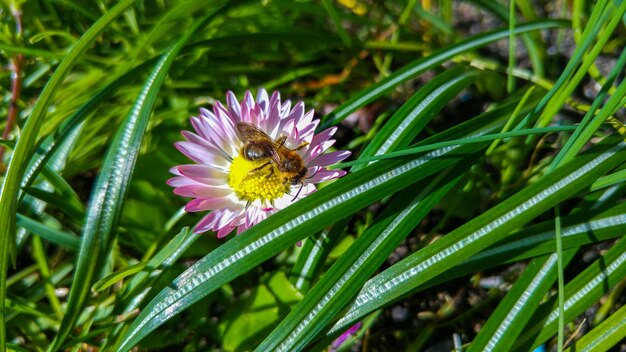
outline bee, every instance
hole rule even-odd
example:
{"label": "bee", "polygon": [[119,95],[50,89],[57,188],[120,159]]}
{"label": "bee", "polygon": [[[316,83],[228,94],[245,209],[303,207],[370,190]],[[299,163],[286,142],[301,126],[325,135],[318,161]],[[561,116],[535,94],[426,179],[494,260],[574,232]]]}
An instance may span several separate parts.
{"label": "bee", "polygon": [[[258,161],[267,160],[264,164],[250,171],[251,174],[273,164],[284,178],[284,182],[293,185],[300,183],[303,187],[303,180],[308,171],[302,158],[297,151],[305,147],[309,143],[302,143],[295,149],[290,149],[285,146],[286,137],[281,135],[276,141],[254,125],[242,122],[236,124],[237,135],[244,144],[241,151],[243,158],[249,161]],[[273,166],[270,172],[266,177],[271,177],[274,172]]]}

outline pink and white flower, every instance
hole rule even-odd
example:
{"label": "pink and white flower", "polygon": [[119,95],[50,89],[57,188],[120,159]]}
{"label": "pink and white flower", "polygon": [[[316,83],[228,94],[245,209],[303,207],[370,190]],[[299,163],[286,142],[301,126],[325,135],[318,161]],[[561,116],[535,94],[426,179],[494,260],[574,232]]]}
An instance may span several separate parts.
{"label": "pink and white flower", "polygon": [[[260,89],[255,100],[248,90],[240,103],[231,91],[226,94],[226,106],[217,101],[212,110],[200,109],[200,116],[190,118],[196,133],[183,131],[186,141],[176,142],[176,148],[196,163],[174,167],[170,171],[176,176],[167,181],[177,195],[194,198],[184,207],[187,212],[211,211],[196,226],[195,231],[201,233],[210,230],[217,231],[217,237],[224,237],[236,228],[239,234],[274,213],[288,206],[316,190],[315,184],[343,176],[346,171],[326,169],[327,166],[343,160],[351,154],[347,151],[326,152],[336,141],[330,138],[336,131],[335,126],[316,134],[314,132],[320,121],[313,118],[313,110],[305,111],[304,103],[299,101],[292,107],[290,101],[281,102],[279,93],[275,91],[269,99],[266,90]],[[307,168],[306,176],[296,184],[288,183],[273,163],[266,167],[258,167],[267,161],[251,162],[242,157],[243,142],[237,136],[237,123],[252,124],[273,139],[286,138],[284,146],[297,152],[303,160]]]}

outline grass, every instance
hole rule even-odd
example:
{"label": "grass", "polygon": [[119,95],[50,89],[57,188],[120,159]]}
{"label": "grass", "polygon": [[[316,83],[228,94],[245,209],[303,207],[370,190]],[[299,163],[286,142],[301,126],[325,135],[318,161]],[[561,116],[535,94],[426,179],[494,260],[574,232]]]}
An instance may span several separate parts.
{"label": "grass", "polygon": [[[419,1],[199,1],[2,1],[0,34],[2,118],[2,191],[0,195],[0,351],[125,350],[323,350],[357,322],[364,324],[338,349],[419,351],[438,345],[470,351],[530,350],[540,346],[562,350],[606,350],[623,347],[624,286],[626,270],[623,230],[626,218],[624,107],[626,103],[624,18],[626,2],[601,0],[588,4],[577,1],[562,8],[525,0]],[[333,167],[350,171],[344,178],[322,185],[319,190],[241,234],[218,239],[213,233],[196,234],[191,230],[202,216],[181,210],[186,200],[171,193],[169,168],[187,161],[173,146],[198,110],[224,100],[228,89],[241,98],[246,90],[256,91],[260,87],[279,90],[284,98],[305,101],[321,120],[319,129],[338,126],[336,149],[351,149],[351,158]]]}

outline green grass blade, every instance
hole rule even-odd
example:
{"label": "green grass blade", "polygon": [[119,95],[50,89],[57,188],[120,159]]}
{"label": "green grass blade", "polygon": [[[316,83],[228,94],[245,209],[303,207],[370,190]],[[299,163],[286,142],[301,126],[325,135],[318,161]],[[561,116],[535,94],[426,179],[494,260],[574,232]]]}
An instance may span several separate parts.
{"label": "green grass blade", "polygon": [[[530,59],[533,71],[538,77],[543,77],[545,69],[543,61],[546,55],[545,50],[545,46],[542,41],[541,34],[539,33],[527,33],[520,36],[528,52],[529,59]],[[490,12],[504,22],[509,22],[509,13],[502,3],[494,0],[470,0],[469,2],[479,6]],[[527,9],[533,12],[525,2],[516,1],[516,5],[520,8],[526,20],[535,20],[537,16],[531,15]]]}
{"label": "green grass blade", "polygon": [[[200,236],[190,231],[189,228],[185,227],[155,255],[146,264],[146,270],[141,272],[134,276],[126,287],[126,291],[122,296],[122,302],[129,300],[134,290],[139,288],[141,289],[152,286],[149,282],[146,286],[145,282],[155,278],[152,272],[161,269],[166,269],[172,266],[181,256]],[[138,303],[133,304],[129,304],[125,307],[124,312],[128,312],[133,309],[137,308]]]}
{"label": "green grass blade", "polygon": [[330,228],[321,232],[320,234],[309,238],[305,241],[290,275],[290,280],[299,291],[304,293],[309,291],[311,285],[315,281],[324,262],[330,252],[339,239],[345,228],[349,219],[343,219],[336,223]]}
{"label": "green grass blade", "polygon": [[[545,292],[549,289],[556,279],[557,275],[557,254],[552,254],[536,258],[525,268],[523,274],[518,278],[513,286],[483,326],[477,336],[472,342],[467,350],[468,352],[483,351],[499,351],[506,350],[522,331],[527,321],[531,318],[532,314],[541,301]],[[572,259],[577,250],[570,250],[564,253],[566,262]]]}
{"label": "green grass blade", "polygon": [[573,343],[566,351],[571,352],[603,352],[608,350],[619,343],[624,341],[626,337],[626,305],[624,305],[616,312],[612,314],[609,318],[587,333],[581,338]]}
{"label": "green grass blade", "polygon": [[[414,94],[383,126],[359,157],[359,162],[369,157],[387,153],[409,145],[434,116],[462,90],[468,86],[477,77],[477,72],[463,67],[456,67],[437,76]],[[364,164],[356,164],[350,171],[355,171],[361,168]]]}
{"label": "green grass blade", "polygon": [[135,263],[137,264],[127,266],[120,270],[109,275],[98,281],[94,284],[92,289],[97,292],[102,291],[108,288],[118,282],[129,276],[133,275],[139,272],[143,271],[146,266],[146,263]]}
{"label": "green grass blade", "polygon": [[55,351],[60,347],[72,328],[82,309],[90,289],[93,277],[105,258],[112,243],[112,236],[117,225],[127,189],[138,154],[140,146],[160,88],[164,81],[168,71],[184,44],[192,37],[195,31],[203,26],[213,15],[211,14],[200,20],[158,61],[136,100],[126,119],[120,127],[107,153],[104,164],[94,187],[86,218],[82,236],[82,242],[78,257],[76,270],[68,301],[68,308],[58,333],[48,351]]}
{"label": "green grass blade", "polygon": [[[398,85],[420,74],[453,58],[458,55],[481,47],[498,40],[508,38],[509,30],[499,30],[473,37],[438,51],[424,58],[416,60],[390,75],[384,79],[359,93],[353,96],[347,101],[339,106],[331,113],[325,117],[320,129],[336,124],[345,119],[348,115],[385,94],[393,89]],[[514,29],[516,35],[537,30],[563,27],[567,26],[567,22],[554,20],[521,24]]]}
{"label": "green grass blade", "polygon": [[[109,24],[133,4],[136,0],[122,0],[96,22],[74,45],[64,58],[42,91],[23,129],[4,178],[0,195],[0,314],[3,320],[5,315],[6,281],[7,266],[10,253],[14,252],[16,242],[15,231],[17,191],[26,166],[33,152],[39,130],[45,117],[49,104],[66,76],[82,55]],[[5,324],[0,324],[0,350],[5,350],[6,338]]]}
{"label": "green grass blade", "polygon": [[624,170],[618,171],[612,174],[602,177],[592,184],[591,189],[593,191],[612,186],[618,184],[623,183],[626,179],[626,169]]}
{"label": "green grass blade", "polygon": [[482,143],[486,141],[493,141],[505,138],[540,134],[544,133],[559,132],[574,131],[577,126],[554,126],[550,127],[536,128],[518,130],[514,131],[469,137],[453,140],[422,145],[384,154],[375,156],[360,158],[354,161],[335,164],[331,168],[340,168],[381,160],[397,158],[426,152],[442,148],[469,144]]}
{"label": "green grass blade", "polygon": [[368,282],[356,299],[349,311],[333,328],[332,333],[345,329],[360,318],[400,297],[432,278],[507,236],[512,231],[566,198],[572,196],[623,161],[626,156],[626,143],[620,143],[607,150],[607,144],[563,166],[562,172],[549,174],[536,183],[529,186],[446,236],[391,267]]}
{"label": "green grass blade", "polygon": [[626,49],[624,49],[621,54],[615,66],[610,73],[607,80],[594,100],[589,110],[583,118],[578,128],[554,159],[551,168],[554,168],[561,163],[572,159],[582,148],[587,143],[593,134],[607,118],[613,114],[616,105],[611,106],[610,104],[618,104],[626,92],[623,82],[596,116],[596,112],[600,105],[604,102],[607,95],[618,75],[623,71],[626,64]]}
{"label": "green grass blade", "polygon": [[[453,171],[447,170],[430,182],[420,182],[416,186],[421,192],[415,193],[403,192],[390,204],[380,216],[378,221],[357,238],[347,254],[343,255],[305,297],[256,349],[258,351],[284,351],[301,350],[321,332],[350,301],[353,295],[378,268],[398,245],[458,181],[465,171],[455,167]],[[470,164],[464,164],[466,169]]]}
{"label": "green grass blade", "polygon": [[508,19],[509,27],[509,41],[508,62],[507,89],[507,93],[511,94],[515,89],[515,79],[513,75],[513,68],[515,67],[516,43],[516,39],[515,35],[514,30],[516,23],[515,4],[515,0],[509,0],[509,15]]}
{"label": "green grass blade", "polygon": [[[568,322],[575,318],[593,304],[626,276],[626,242],[622,238],[618,243],[574,279],[565,286],[564,321]],[[559,316],[559,306],[557,297],[553,297],[541,305],[528,324],[528,328],[514,344],[514,350],[519,351],[528,350],[543,343],[548,339],[556,335]]]}
{"label": "green grass blade", "polygon": [[[581,65],[568,82],[561,85],[555,83],[556,93],[550,100],[537,122],[537,126],[545,126],[549,124],[552,119],[562,107],[565,102],[579,85],[585,75],[587,75],[592,64],[611,36],[626,11],[626,3],[622,3],[618,8],[613,7],[613,2],[609,2],[609,4],[597,26],[598,27],[594,34],[599,31],[601,26],[607,17],[611,17],[607,26],[600,34],[597,42],[590,51],[583,56]],[[595,35],[589,35],[585,38],[585,42],[590,44]],[[576,50],[581,52],[580,48]]]}
{"label": "green grass blade", "polygon": [[[448,281],[502,264],[518,262],[523,260],[552,253],[555,247],[554,221],[550,220],[539,224],[534,225],[517,232],[505,240],[480,252],[452,269],[447,271],[419,287],[420,290],[440,284]],[[618,237],[623,234],[622,228],[626,225],[626,204],[622,203],[601,213],[589,212],[567,216],[563,218],[562,238],[564,249],[576,248],[585,245]]]}
{"label": "green grass blade", "polygon": [[[131,176],[143,134],[152,110],[156,94],[164,78],[166,56],[159,61],[127,118],[121,126],[107,153],[104,165],[94,187],[94,191],[88,208],[82,235],[82,241],[78,256],[76,270],[68,302],[68,308],[58,333],[48,351],[55,351],[60,347],[72,328],[74,323],[81,311],[90,289],[92,279],[110,244],[111,236],[116,226],[121,209],[127,184]],[[114,178],[114,174],[119,175]]]}
{"label": "green grass blade", "polygon": [[76,250],[80,247],[80,238],[76,235],[55,229],[48,226],[23,215],[17,213],[17,225],[24,228],[33,233],[51,242],[69,248],[67,249]]}
{"label": "green grass blade", "polygon": [[182,274],[152,300],[133,323],[126,336],[120,350],[128,350],[154,329],[198,300],[206,296],[224,284],[244,273],[289,246],[322,229],[328,224],[348,216],[367,205],[423,179],[458,162],[480,148],[476,145],[441,149],[413,159],[389,162],[380,162],[349,175],[320,190],[298,202],[297,206],[289,207],[253,227],[240,236],[235,237],[196,263]]}
{"label": "green grass blade", "polygon": [[87,118],[91,112],[95,110],[99,104],[107,99],[118,89],[129,82],[148,67],[156,62],[156,59],[142,64],[130,71],[122,75],[97,93],[85,104],[67,119],[63,121],[55,133],[47,137],[43,140],[36,153],[33,157],[25,173],[24,181],[22,183],[22,188],[27,188],[31,186],[44,167],[57,150],[63,146],[66,140],[72,136],[80,127]]}

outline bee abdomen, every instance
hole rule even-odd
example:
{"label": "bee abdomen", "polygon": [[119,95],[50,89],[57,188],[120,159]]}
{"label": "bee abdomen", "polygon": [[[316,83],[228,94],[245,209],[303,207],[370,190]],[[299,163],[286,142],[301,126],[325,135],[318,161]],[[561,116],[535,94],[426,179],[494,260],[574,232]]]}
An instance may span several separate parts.
{"label": "bee abdomen", "polygon": [[248,144],[243,147],[242,152],[243,157],[247,160],[251,161],[255,161],[266,158],[268,157],[263,149],[259,148],[252,144]]}

